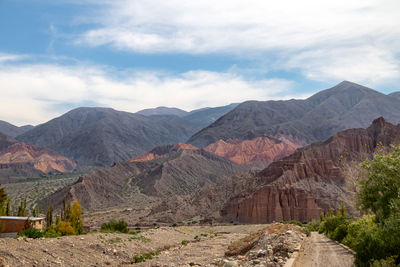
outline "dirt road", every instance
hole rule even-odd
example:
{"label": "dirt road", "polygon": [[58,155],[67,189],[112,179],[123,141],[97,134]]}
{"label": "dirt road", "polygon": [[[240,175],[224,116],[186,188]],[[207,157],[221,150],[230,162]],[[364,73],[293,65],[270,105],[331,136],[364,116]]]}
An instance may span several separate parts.
{"label": "dirt road", "polygon": [[312,232],[308,240],[305,241],[303,246],[299,253],[298,257],[294,264],[294,267],[316,267],[320,266],[327,267],[347,267],[354,266],[354,256],[351,252],[325,236],[316,232]]}

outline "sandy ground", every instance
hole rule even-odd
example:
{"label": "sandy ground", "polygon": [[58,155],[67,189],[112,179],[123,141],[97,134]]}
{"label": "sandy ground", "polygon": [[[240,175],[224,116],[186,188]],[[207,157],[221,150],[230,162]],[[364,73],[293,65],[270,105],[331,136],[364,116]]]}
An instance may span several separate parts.
{"label": "sandy ground", "polygon": [[304,243],[302,248],[299,253],[299,255],[293,266],[296,267],[316,267],[320,266],[327,267],[347,267],[354,266],[354,257],[353,253],[343,247],[325,236],[316,232],[312,232],[310,236]]}
{"label": "sandy ground", "polygon": [[[140,256],[149,252],[160,252],[156,258],[136,266],[150,266],[154,265],[167,266],[189,266],[192,261],[204,262],[199,259],[204,258],[209,262],[223,254],[230,242],[241,238],[251,232],[257,231],[265,227],[265,225],[234,225],[230,226],[201,226],[163,227],[144,231],[135,235],[108,233],[94,233],[78,236],[69,236],[57,238],[36,239],[20,238],[0,238],[0,266],[119,266],[133,265],[135,256]],[[195,254],[200,250],[193,250],[193,247],[202,247],[201,254]],[[182,240],[188,240],[188,245],[182,245]],[[173,256],[175,252],[179,252],[178,257]],[[169,253],[172,257],[163,257]]]}

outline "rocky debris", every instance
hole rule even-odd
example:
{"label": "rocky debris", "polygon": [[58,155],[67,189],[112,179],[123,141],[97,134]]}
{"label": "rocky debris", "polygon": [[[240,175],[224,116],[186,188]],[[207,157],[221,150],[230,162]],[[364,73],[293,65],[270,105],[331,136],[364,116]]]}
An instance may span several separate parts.
{"label": "rocky debris", "polygon": [[319,217],[320,212],[325,212],[330,208],[336,209],[340,207],[343,198],[350,214],[356,212],[353,207],[355,191],[348,188],[349,184],[354,184],[353,177],[346,176],[344,172],[347,163],[359,162],[367,157],[372,156],[377,146],[387,147],[393,144],[400,144],[400,125],[395,126],[387,122],[382,118],[377,118],[368,129],[351,129],[337,133],[324,142],[318,142],[299,149],[291,155],[273,163],[267,168],[253,175],[253,180],[258,180],[260,184],[253,190],[243,191],[230,199],[222,210],[222,214],[226,220],[244,223],[264,223],[274,221],[288,221],[292,220],[307,221]]}
{"label": "rocky debris", "polygon": [[247,252],[240,254],[232,255],[232,250],[234,251],[239,246],[248,246],[248,239],[246,238],[238,241],[229,246],[224,255],[230,255],[226,258],[218,261],[216,265],[225,267],[230,266],[269,266],[274,267],[283,266],[292,255],[293,252],[298,251],[301,245],[302,240],[307,236],[300,231],[300,227],[292,225],[272,224],[265,229],[258,233],[251,243],[251,247]]}

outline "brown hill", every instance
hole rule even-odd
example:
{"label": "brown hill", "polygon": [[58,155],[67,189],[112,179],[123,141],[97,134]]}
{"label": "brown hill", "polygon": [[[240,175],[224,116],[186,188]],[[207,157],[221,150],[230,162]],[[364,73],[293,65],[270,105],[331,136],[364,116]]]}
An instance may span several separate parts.
{"label": "brown hill", "polygon": [[268,137],[258,137],[251,140],[229,139],[227,141],[221,140],[207,146],[204,150],[229,159],[238,164],[243,164],[261,167],[266,167],[272,162],[280,159],[293,153],[298,148],[302,146],[284,138],[279,139]]}
{"label": "brown hill", "polygon": [[[131,207],[142,210],[146,209],[154,213],[160,213],[176,214],[166,216],[165,221],[180,220],[183,215],[175,215],[179,213],[195,215],[195,205],[189,203],[193,193],[208,185],[212,185],[243,170],[240,166],[226,159],[202,150],[189,148],[190,149],[174,149],[170,146],[166,146],[163,151],[169,151],[162,156],[149,161],[124,162],[118,163],[111,167],[100,169],[80,178],[76,183],[61,190],[41,201],[40,205],[44,208],[49,206],[60,207],[64,198],[68,200],[77,199],[81,200],[82,206],[85,210],[103,210],[115,207]],[[183,205],[186,209],[176,210]]]}
{"label": "brown hill", "polygon": [[41,174],[54,173],[62,173],[72,171],[76,166],[75,162],[52,151],[23,143],[17,141],[0,133],[0,182],[5,183],[18,178],[22,178],[38,176]]}
{"label": "brown hill", "polygon": [[297,150],[294,154],[273,163],[267,168],[253,175],[249,179],[255,181],[256,186],[249,187],[229,200],[222,211],[225,220],[247,223],[262,223],[274,221],[300,220],[304,221],[319,217],[320,212],[324,212],[331,208],[338,209],[343,198],[350,213],[354,213],[354,182],[351,176],[345,175],[347,165],[361,160],[371,156],[378,145],[388,146],[392,144],[400,144],[400,125],[395,126],[387,122],[382,118],[375,120],[368,129],[352,129],[339,132],[324,142],[318,142]]}

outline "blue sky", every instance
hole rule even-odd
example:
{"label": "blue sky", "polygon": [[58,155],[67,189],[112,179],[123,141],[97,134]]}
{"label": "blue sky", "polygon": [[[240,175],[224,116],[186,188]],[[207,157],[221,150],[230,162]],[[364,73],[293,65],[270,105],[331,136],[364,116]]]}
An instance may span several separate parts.
{"label": "blue sky", "polygon": [[350,80],[386,93],[400,90],[400,0],[388,0],[321,1],[315,0],[292,1],[226,0],[215,1],[151,0],[117,0],[113,1],[91,0],[47,0],[0,0],[0,90],[4,104],[0,105],[0,119],[19,125],[42,123],[73,108],[81,106],[105,106],[132,112],[145,108],[160,106],[173,106],[188,110],[209,106],[216,106],[248,100],[258,100],[304,98],[320,90],[331,87],[343,80]]}

